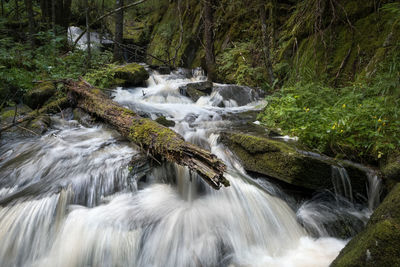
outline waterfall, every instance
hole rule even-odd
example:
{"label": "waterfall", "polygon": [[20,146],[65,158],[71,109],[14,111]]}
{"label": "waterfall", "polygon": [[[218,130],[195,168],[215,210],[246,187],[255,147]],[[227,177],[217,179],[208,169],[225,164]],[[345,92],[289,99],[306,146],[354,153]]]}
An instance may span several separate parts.
{"label": "waterfall", "polygon": [[[188,73],[179,70],[168,75],[152,74],[147,87],[122,89],[118,87],[113,93],[114,100],[125,106],[151,118],[163,115],[177,123],[173,129],[189,141],[210,150],[225,162],[228,168],[226,175],[232,186],[215,191],[186,168],[169,163],[153,166],[144,176],[129,168],[130,159],[140,154],[138,148],[121,139],[116,132],[101,124],[85,127],[73,120],[68,121],[56,116],[52,117],[52,128],[45,136],[0,141],[0,188],[0,261],[2,266],[224,266],[328,266],[346,244],[346,240],[333,237],[323,218],[352,213],[361,218],[365,213],[363,209],[350,210],[346,202],[316,199],[303,203],[298,207],[289,202],[291,198],[272,184],[255,180],[246,173],[241,164],[228,149],[218,142],[219,131],[233,127],[229,118],[239,113],[260,108],[260,101],[241,106],[227,104],[224,108],[213,105],[213,99],[206,97],[195,103],[190,99],[179,94],[179,87],[188,83],[205,80],[204,73],[196,69],[189,78]],[[350,185],[346,181],[345,171],[334,170],[338,179],[337,189],[345,196],[352,198]],[[335,208],[320,209],[327,203],[335,203]],[[356,223],[347,226],[358,229]]]}

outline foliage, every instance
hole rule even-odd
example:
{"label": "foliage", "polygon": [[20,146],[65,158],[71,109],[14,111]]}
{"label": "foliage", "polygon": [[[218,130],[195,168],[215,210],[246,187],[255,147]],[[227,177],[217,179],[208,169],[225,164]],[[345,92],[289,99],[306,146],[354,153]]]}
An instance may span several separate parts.
{"label": "foliage", "polygon": [[400,134],[398,130],[400,126],[400,100],[393,90],[400,88],[400,81],[398,80],[399,68],[392,65],[391,70],[383,72],[375,78],[374,82],[370,84],[364,83],[355,83],[349,87],[337,89],[313,83],[304,84],[300,83],[294,86],[283,88],[282,91],[271,96],[267,97],[268,105],[265,110],[259,117],[266,126],[272,128],[280,128],[283,133],[298,136],[303,143],[322,152],[328,152],[336,154],[356,153],[359,157],[369,160],[375,160],[400,147]]}
{"label": "foliage", "polygon": [[218,74],[219,77],[223,77],[223,79],[233,83],[244,85],[254,86],[258,86],[266,83],[266,75],[265,68],[256,65],[254,61],[256,60],[257,56],[254,55],[258,53],[260,58],[261,56],[260,52],[254,44],[250,42],[244,42],[240,43],[237,43],[232,47],[223,51],[217,58]]}
{"label": "foliage", "polygon": [[[13,98],[16,100],[33,87],[33,81],[38,80],[49,80],[65,78],[76,78],[82,75],[87,71],[84,56],[84,51],[77,50],[73,52],[64,53],[63,51],[66,41],[64,36],[58,36],[54,38],[51,31],[37,33],[35,37],[38,43],[43,44],[33,49],[26,43],[15,41],[11,37],[0,38],[0,84],[2,84],[1,90],[7,92],[1,96],[4,98]],[[104,52],[94,51],[92,55],[92,68],[96,69],[105,64],[111,61],[112,56],[110,52]]]}

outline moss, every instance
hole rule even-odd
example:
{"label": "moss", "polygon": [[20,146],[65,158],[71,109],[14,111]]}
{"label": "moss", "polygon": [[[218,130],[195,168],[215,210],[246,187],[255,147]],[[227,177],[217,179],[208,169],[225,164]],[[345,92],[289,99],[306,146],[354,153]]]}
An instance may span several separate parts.
{"label": "moss", "polygon": [[166,119],[166,117],[165,116],[162,116],[158,117],[155,121],[160,124],[166,127],[173,127],[175,126],[175,122],[171,120]]}
{"label": "moss", "polygon": [[42,82],[36,87],[32,90],[25,94],[23,99],[26,104],[33,109],[39,108],[43,106],[44,103],[54,95],[57,91],[55,84],[52,82]]}
{"label": "moss", "polygon": [[342,266],[400,266],[400,213],[399,209],[400,201],[400,184],[397,185],[384,200],[382,203],[373,214],[365,229],[349,242],[332,264],[331,267]]}
{"label": "moss", "polygon": [[124,85],[127,86],[134,86],[143,85],[145,81],[149,78],[149,74],[148,73],[143,66],[140,65],[135,63],[131,63],[123,66],[119,66],[114,69],[114,78],[119,79],[118,82],[121,82],[121,79],[125,81]]}
{"label": "moss", "polygon": [[132,122],[132,126],[130,128],[129,138],[135,143],[144,144],[148,146],[147,148],[157,152],[158,154],[165,152],[164,149],[167,148],[171,151],[180,146],[184,142],[183,139],[177,139],[177,134],[168,128],[159,125],[149,119],[140,119]]}
{"label": "moss", "polygon": [[[255,172],[269,176],[290,184],[313,190],[329,189],[332,188],[331,175],[331,166],[334,162],[332,161],[306,155],[300,153],[294,148],[285,143],[262,137],[258,137],[237,133],[231,134],[223,133],[222,140],[239,158],[242,162],[246,170]],[[362,180],[352,180],[352,184],[359,184],[352,189],[359,189],[359,193],[365,195],[365,187],[366,177],[364,176]]]}

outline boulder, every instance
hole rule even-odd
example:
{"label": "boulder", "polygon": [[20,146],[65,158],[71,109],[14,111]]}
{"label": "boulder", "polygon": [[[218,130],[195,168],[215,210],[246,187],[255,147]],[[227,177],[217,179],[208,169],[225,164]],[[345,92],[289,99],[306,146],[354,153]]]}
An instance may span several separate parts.
{"label": "boulder", "polygon": [[47,100],[48,101],[57,91],[56,87],[54,83],[49,81],[47,81],[39,84],[33,89],[25,94],[23,98],[25,104],[29,106],[30,108],[34,109],[41,108]]}
{"label": "boulder", "polygon": [[[235,101],[238,106],[243,106],[255,101],[265,96],[265,94],[262,90],[258,89],[251,88],[247,86],[231,85],[222,85],[220,86],[214,86],[213,91],[217,93],[222,97],[222,101]],[[221,104],[217,104],[217,106],[221,106]]]}
{"label": "boulder", "polygon": [[[40,115],[32,120],[21,124],[17,127],[10,128],[8,131],[13,132],[19,132],[25,135],[40,135],[46,132],[51,122],[49,115]],[[1,120],[0,126],[3,127],[12,124],[13,122],[15,111],[15,107],[8,107],[3,109],[0,113],[0,122]],[[17,120],[28,114],[32,112],[32,109],[25,105],[21,104],[17,106],[17,112],[15,118]]]}
{"label": "boulder", "polygon": [[381,169],[382,173],[385,178],[386,186],[389,190],[397,183],[400,182],[400,155],[392,155],[388,160],[382,167]]}
{"label": "boulder", "polygon": [[203,96],[210,95],[212,91],[213,87],[213,83],[209,81],[205,81],[203,82],[190,83],[184,86],[179,87],[179,90],[180,94],[186,96],[190,98],[196,103],[198,99]]}
{"label": "boulder", "polygon": [[[264,137],[255,136],[241,133],[222,133],[221,138],[222,142],[242,161],[245,170],[265,175],[279,180],[292,185],[312,190],[321,190],[333,188],[331,173],[332,173],[332,166],[340,166],[342,165],[330,158],[319,155],[315,153],[305,153],[297,149],[290,144]],[[366,184],[368,180],[367,175],[362,169],[357,169],[353,166],[352,171],[358,175],[350,176],[351,183],[353,192],[366,196]]]}
{"label": "boulder", "polygon": [[160,124],[167,127],[173,127],[175,126],[175,122],[171,120],[166,119],[166,117],[165,116],[162,116],[158,117],[155,121]]}
{"label": "boulder", "polygon": [[345,247],[331,265],[331,267],[348,266],[400,266],[400,208],[400,183],[397,183],[388,195],[375,211],[371,217],[365,229],[352,239]]}
{"label": "boulder", "polygon": [[148,73],[144,67],[138,64],[134,63],[132,63],[125,65],[116,67],[114,70],[114,77],[116,81],[120,84],[124,83],[122,84],[125,86],[139,86],[144,85],[145,81],[149,78],[149,74]]}
{"label": "boulder", "polygon": [[29,113],[32,112],[32,109],[26,105],[20,104],[18,106],[17,104],[16,115],[15,112],[15,107],[7,107],[3,109],[0,113],[0,123],[2,127],[10,124],[13,122],[14,116],[15,114],[15,120],[16,120]]}

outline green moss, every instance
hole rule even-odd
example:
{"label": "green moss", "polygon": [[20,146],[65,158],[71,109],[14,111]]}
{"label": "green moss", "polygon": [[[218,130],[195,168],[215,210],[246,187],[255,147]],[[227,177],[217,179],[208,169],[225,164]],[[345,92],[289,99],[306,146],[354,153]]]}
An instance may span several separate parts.
{"label": "green moss", "polygon": [[56,85],[52,82],[43,82],[38,84],[35,88],[24,95],[24,101],[27,105],[33,109],[39,108],[57,92]]}
{"label": "green moss", "polygon": [[134,86],[141,85],[149,78],[149,74],[148,73],[143,66],[140,65],[135,63],[131,63],[126,65],[117,67],[113,70],[114,72],[114,78],[118,79],[121,79],[125,81],[125,86]]}
{"label": "green moss", "polygon": [[400,246],[398,245],[400,241],[400,213],[399,209],[400,201],[400,184],[397,185],[384,200],[371,217],[365,230],[364,230],[349,242],[332,264],[331,267],[342,266],[400,266]]}
{"label": "green moss", "polygon": [[[149,119],[141,119],[133,121],[130,130],[129,137],[132,142],[139,144],[143,144],[147,146],[147,148],[160,154],[164,152],[167,147],[170,152],[171,151],[180,146],[184,142],[183,139],[176,139],[177,134],[168,128],[159,125]],[[168,155],[165,156],[168,157]]]}
{"label": "green moss", "polygon": [[[222,140],[239,158],[242,162],[246,170],[263,174],[293,185],[299,186],[313,190],[328,189],[332,187],[331,174],[331,166],[334,162],[320,158],[308,156],[300,153],[294,148],[285,143],[266,138],[237,133],[230,134],[225,132],[222,136]],[[361,194],[365,195],[365,188],[366,177],[352,180],[353,189]]]}
{"label": "green moss", "polygon": [[155,121],[160,124],[166,127],[173,127],[175,126],[175,122],[171,120],[166,119],[166,117],[165,116],[162,116],[158,117]]}

